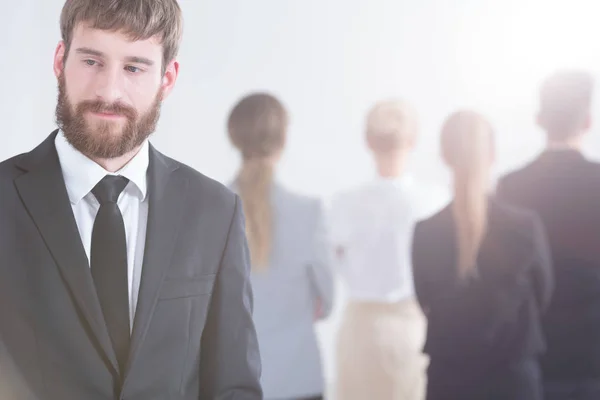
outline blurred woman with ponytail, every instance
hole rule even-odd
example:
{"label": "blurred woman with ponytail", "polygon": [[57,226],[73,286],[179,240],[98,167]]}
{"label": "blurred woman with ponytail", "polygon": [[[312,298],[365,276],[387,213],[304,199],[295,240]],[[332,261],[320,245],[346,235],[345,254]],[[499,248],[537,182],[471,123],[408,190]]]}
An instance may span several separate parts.
{"label": "blurred woman with ponytail", "polygon": [[279,100],[267,93],[253,93],[241,99],[231,111],[228,122],[229,139],[241,154],[241,167],[231,188],[241,196],[246,222],[246,229],[252,268],[252,281],[254,296],[254,319],[257,331],[262,362],[262,386],[265,399],[289,400],[310,399],[322,399],[324,387],[320,353],[314,328],[315,320],[327,317],[331,311],[333,296],[333,282],[330,270],[330,257],[322,205],[320,201],[293,193],[282,186],[276,179],[276,168],[285,146],[288,121],[287,112]]}
{"label": "blurred woman with ponytail", "polygon": [[538,359],[546,348],[541,328],[541,316],[549,303],[553,288],[550,254],[545,233],[538,218],[522,210],[510,207],[496,200],[489,190],[490,172],[494,159],[494,141],[492,127],[481,115],[470,111],[462,111],[449,116],[442,129],[441,144],[443,158],[452,173],[454,198],[450,205],[432,217],[416,224],[413,241],[413,271],[417,298],[428,320],[427,336],[424,350],[429,356],[427,400],[464,399],[509,400],[538,400],[542,398],[540,372]]}

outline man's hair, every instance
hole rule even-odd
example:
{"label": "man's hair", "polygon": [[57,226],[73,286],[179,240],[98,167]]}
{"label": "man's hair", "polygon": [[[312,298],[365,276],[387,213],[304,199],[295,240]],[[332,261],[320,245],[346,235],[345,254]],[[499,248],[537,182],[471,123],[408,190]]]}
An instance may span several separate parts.
{"label": "man's hair", "polygon": [[576,70],[566,70],[557,72],[546,79],[542,85],[540,92],[540,106],[539,117],[540,123],[546,132],[549,139],[561,141],[579,134],[590,112],[594,83],[592,75],[588,72]]}
{"label": "man's hair", "polygon": [[176,0],[67,0],[63,7],[60,20],[61,35],[66,47],[65,58],[68,53],[71,43],[74,29],[80,23],[87,23],[91,28],[112,31],[120,31],[125,33],[133,40],[144,40],[155,36],[159,37],[163,46],[163,72],[166,67],[177,55],[183,31],[183,22],[181,10]]}
{"label": "man's hair", "polygon": [[403,148],[409,145],[415,140],[417,133],[417,119],[416,112],[412,106],[404,101],[396,100],[382,101],[374,105],[369,112],[366,119],[366,137],[373,151],[377,153],[385,153]]}

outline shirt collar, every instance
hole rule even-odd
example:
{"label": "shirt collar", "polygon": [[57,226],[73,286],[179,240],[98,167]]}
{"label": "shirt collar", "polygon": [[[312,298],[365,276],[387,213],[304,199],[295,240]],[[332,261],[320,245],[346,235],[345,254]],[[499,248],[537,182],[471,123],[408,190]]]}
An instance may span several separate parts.
{"label": "shirt collar", "polygon": [[543,160],[547,159],[552,160],[576,160],[578,161],[585,160],[584,154],[579,150],[573,148],[563,147],[553,147],[546,149],[540,154],[538,158]]}
{"label": "shirt collar", "polygon": [[412,176],[407,174],[403,174],[397,177],[383,177],[379,175],[376,175],[375,180],[378,183],[386,185],[392,185],[398,187],[404,187],[412,185],[413,180]]}
{"label": "shirt collar", "polygon": [[76,204],[86,196],[96,185],[99,181],[107,175],[120,175],[126,178],[134,185],[141,200],[145,199],[147,192],[147,171],[149,164],[149,145],[147,139],[143,144],[139,152],[121,169],[114,173],[109,172],[74,148],[68,142],[62,131],[59,131],[55,140],[55,144],[58,156],[70,201],[72,204]]}

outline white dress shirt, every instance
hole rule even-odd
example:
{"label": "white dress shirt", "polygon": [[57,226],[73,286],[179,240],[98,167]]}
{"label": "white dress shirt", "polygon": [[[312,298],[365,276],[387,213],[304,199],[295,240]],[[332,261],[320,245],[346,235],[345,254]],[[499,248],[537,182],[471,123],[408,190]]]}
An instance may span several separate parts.
{"label": "white dress shirt", "polygon": [[147,171],[149,163],[149,146],[147,140],[137,155],[125,166],[115,173],[110,173],[71,146],[61,131],[56,137],[55,144],[68,194],[83,245],[88,258],[88,267],[90,256],[92,232],[94,221],[100,206],[97,200],[91,191],[99,181],[107,175],[120,175],[130,180],[118,199],[117,203],[123,217],[126,235],[127,245],[130,327],[132,327],[136,309],[141,278],[148,214],[147,177]]}
{"label": "white dress shirt", "polygon": [[351,190],[335,195],[331,203],[330,218],[332,240],[338,254],[336,266],[347,289],[350,299],[361,301],[392,302],[400,301],[414,296],[414,291],[411,258],[411,250],[413,230],[417,221],[425,218],[442,208],[449,200],[449,194],[440,188],[418,184],[408,177],[389,179],[380,178]]}

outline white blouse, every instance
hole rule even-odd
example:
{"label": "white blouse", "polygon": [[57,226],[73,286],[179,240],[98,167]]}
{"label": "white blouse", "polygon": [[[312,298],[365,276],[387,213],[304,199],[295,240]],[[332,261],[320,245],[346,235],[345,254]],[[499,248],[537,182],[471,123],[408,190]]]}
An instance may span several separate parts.
{"label": "white blouse", "polygon": [[441,209],[449,200],[449,193],[438,187],[419,184],[408,177],[393,179],[380,178],[350,190],[335,195],[331,202],[330,217],[330,233],[336,253],[336,266],[351,299],[362,301],[395,302],[414,296],[411,256],[412,233],[416,222],[429,216]]}

